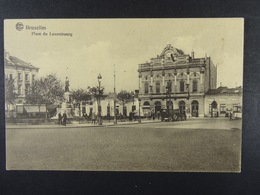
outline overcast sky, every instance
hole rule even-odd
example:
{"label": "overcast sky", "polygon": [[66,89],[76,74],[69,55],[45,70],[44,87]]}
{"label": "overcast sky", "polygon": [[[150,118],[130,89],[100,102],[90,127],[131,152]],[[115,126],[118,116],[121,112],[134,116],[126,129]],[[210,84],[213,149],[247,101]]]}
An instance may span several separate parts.
{"label": "overcast sky", "polygon": [[[182,50],[187,54],[191,54],[192,49],[195,53],[195,57],[203,57],[206,55],[211,57],[214,63],[218,68],[217,87],[221,82],[223,86],[233,87],[242,85],[243,69],[243,28],[244,24],[243,19],[238,19],[108,19],[82,19],[78,20],[74,19],[54,20],[5,20],[4,27],[4,46],[6,51],[15,56],[40,68],[38,76],[44,76],[50,73],[55,73],[64,82],[67,75],[70,80],[71,89],[80,88],[85,88],[88,86],[98,86],[97,77],[99,73],[102,75],[102,86],[104,86],[106,92],[113,91],[113,80],[114,64],[116,71],[116,87],[118,92],[122,89],[133,90],[138,88],[138,64],[143,63],[160,54],[167,44]],[[26,30],[26,25],[33,26],[41,26],[46,27],[46,30]],[[73,33],[72,37],[68,36],[50,36],[49,32],[56,33]],[[19,31],[15,29],[17,22],[22,22],[24,26],[23,30]],[[32,35],[33,32],[41,33],[46,32],[49,36],[40,36]]]}

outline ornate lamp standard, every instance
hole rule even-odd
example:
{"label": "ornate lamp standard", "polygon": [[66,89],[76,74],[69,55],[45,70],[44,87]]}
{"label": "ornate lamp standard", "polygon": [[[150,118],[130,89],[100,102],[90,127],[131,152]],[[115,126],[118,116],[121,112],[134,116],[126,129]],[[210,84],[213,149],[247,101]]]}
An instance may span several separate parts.
{"label": "ornate lamp standard", "polygon": [[139,106],[138,104],[139,108],[138,107],[139,111],[139,115],[138,122],[141,123],[141,109],[140,111],[141,107],[141,96],[140,98],[141,90],[141,83],[142,75],[140,70],[139,72],[139,76],[138,74],[139,80],[139,87],[137,97],[138,95]]}
{"label": "ornate lamp standard", "polygon": [[101,108],[101,104],[100,106],[101,101],[100,103],[101,99],[101,89],[100,91],[101,86],[101,82],[102,76],[99,74],[97,78],[98,80],[99,85],[98,90],[98,121],[99,119],[98,124],[101,125],[102,125]]}
{"label": "ornate lamp standard", "polygon": [[[170,113],[170,109],[173,109],[169,107],[172,106],[171,103],[171,89],[172,81],[170,80],[167,81],[166,90],[166,103],[168,115]],[[167,99],[168,96],[168,101]]]}

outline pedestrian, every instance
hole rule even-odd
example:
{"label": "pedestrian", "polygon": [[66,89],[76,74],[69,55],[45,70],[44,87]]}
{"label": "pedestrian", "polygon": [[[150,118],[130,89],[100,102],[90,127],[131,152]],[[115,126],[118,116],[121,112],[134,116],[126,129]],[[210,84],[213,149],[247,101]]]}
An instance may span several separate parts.
{"label": "pedestrian", "polygon": [[66,110],[63,114],[63,125],[66,126],[67,117]]}
{"label": "pedestrian", "polygon": [[129,122],[132,122],[132,112],[130,112],[129,115]]}
{"label": "pedestrian", "polygon": [[91,116],[92,124],[94,124],[95,126],[96,120],[95,112],[93,112]]}
{"label": "pedestrian", "polygon": [[157,111],[157,119],[160,120],[160,111]]}
{"label": "pedestrian", "polygon": [[186,111],[183,111],[184,117],[185,122],[187,119]]}
{"label": "pedestrian", "polygon": [[58,124],[61,125],[62,123],[62,116],[60,112],[58,115]]}

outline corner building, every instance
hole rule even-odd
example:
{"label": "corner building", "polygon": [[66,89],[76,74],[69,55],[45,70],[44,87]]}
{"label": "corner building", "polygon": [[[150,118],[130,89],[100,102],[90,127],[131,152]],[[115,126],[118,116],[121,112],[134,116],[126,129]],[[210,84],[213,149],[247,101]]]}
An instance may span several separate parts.
{"label": "corner building", "polygon": [[25,97],[30,87],[35,80],[37,76],[39,69],[39,68],[34,66],[30,63],[25,62],[22,60],[14,56],[11,56],[8,52],[4,51],[5,56],[4,60],[5,70],[5,78],[8,78],[14,80],[15,93],[17,94],[15,101],[16,104],[20,104],[25,103]]}
{"label": "corner building", "polygon": [[139,65],[138,69],[139,75],[139,98],[142,116],[147,116],[152,113],[156,113],[162,109],[179,109],[182,111],[186,111],[187,116],[195,117],[204,116],[204,100],[206,92],[210,89],[215,89],[217,81],[217,69],[211,59],[212,58],[206,56],[202,58],[195,58],[193,50],[190,55],[185,53],[182,50],[175,48],[169,44],[163,50],[161,54],[156,57],[150,59],[150,61]]}

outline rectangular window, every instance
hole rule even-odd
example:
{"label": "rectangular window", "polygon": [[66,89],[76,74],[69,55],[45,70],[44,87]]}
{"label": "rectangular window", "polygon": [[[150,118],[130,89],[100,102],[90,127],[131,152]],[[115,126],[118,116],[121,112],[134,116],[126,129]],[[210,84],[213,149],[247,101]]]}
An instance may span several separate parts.
{"label": "rectangular window", "polygon": [[32,81],[36,80],[35,79],[35,75],[32,75]]}
{"label": "rectangular window", "polygon": [[193,81],[193,92],[197,92],[198,90],[198,82],[197,81]]}
{"label": "rectangular window", "polygon": [[233,111],[236,112],[241,112],[242,111],[241,106],[238,105],[240,104],[233,104]]}
{"label": "rectangular window", "polygon": [[20,85],[18,85],[18,94],[20,95],[21,94],[21,90],[22,86]]}
{"label": "rectangular window", "polygon": [[156,93],[160,93],[160,83],[158,81],[156,84]]}
{"label": "rectangular window", "polygon": [[149,88],[148,83],[145,83],[144,87],[145,89],[144,93],[147,94],[149,93]]}
{"label": "rectangular window", "polygon": [[18,73],[18,80],[19,80],[23,79],[21,77],[21,73]]}
{"label": "rectangular window", "polygon": [[184,81],[180,81],[180,92],[184,92]]}
{"label": "rectangular window", "polygon": [[28,81],[29,75],[27,74],[25,74],[25,80]]}
{"label": "rectangular window", "polygon": [[25,88],[25,95],[27,95],[29,91],[29,85],[26,85]]}
{"label": "rectangular window", "polygon": [[110,116],[110,106],[107,106],[107,116]]}
{"label": "rectangular window", "polygon": [[13,79],[13,75],[11,74],[9,74],[9,79],[12,80]]}
{"label": "rectangular window", "polygon": [[226,113],[226,105],[224,104],[220,104],[220,114]]}

